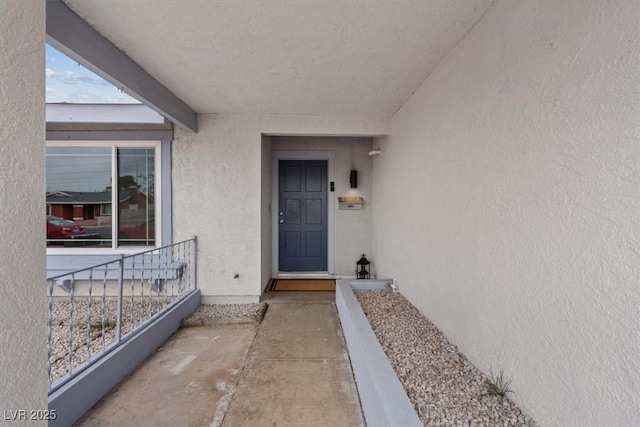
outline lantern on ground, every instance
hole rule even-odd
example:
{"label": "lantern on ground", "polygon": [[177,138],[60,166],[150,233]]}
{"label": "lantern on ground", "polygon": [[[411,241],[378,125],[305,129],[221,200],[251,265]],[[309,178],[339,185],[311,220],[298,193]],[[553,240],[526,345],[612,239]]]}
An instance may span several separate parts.
{"label": "lantern on ground", "polygon": [[361,258],[357,261],[357,265],[356,269],[357,273],[357,279],[369,279],[370,277],[370,273],[368,267],[370,265],[370,261],[367,260],[364,253],[363,253]]}

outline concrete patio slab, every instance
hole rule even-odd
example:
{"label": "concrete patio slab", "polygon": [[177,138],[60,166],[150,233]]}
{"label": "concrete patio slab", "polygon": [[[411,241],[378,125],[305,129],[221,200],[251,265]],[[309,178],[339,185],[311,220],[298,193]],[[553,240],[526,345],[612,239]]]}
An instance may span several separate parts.
{"label": "concrete patio slab", "polygon": [[258,327],[256,324],[238,324],[234,325],[198,327],[180,329],[164,344],[137,370],[114,389],[77,422],[77,426],[199,426],[220,425],[228,406],[239,378]]}
{"label": "concrete patio slab", "polygon": [[308,294],[296,297],[295,303],[289,297],[281,299],[275,297],[269,300],[269,309],[260,327],[243,373],[223,424],[224,427],[248,426],[363,426],[364,422],[355,384],[335,306],[322,296]]}
{"label": "concrete patio slab", "polygon": [[[311,303],[280,303],[275,300],[269,303],[269,309],[258,333],[251,353],[250,358],[268,359],[295,359],[299,358],[320,359],[329,359],[338,358],[347,354],[335,304]],[[307,301],[312,297],[307,296]],[[316,301],[315,296],[311,301]]]}
{"label": "concrete patio slab", "polygon": [[178,331],[137,370],[120,384],[78,421],[77,426],[226,426],[364,426],[364,420],[342,331],[332,294],[309,294],[279,295],[269,298],[269,307],[261,324],[237,324],[183,328]]}
{"label": "concrete patio slab", "polygon": [[360,426],[364,425],[360,411],[360,407],[348,362],[343,359],[304,359],[256,360],[248,366],[224,421],[223,427],[260,426]]}
{"label": "concrete patio slab", "polygon": [[260,301],[270,303],[271,301],[280,302],[287,302],[310,303],[316,304],[320,303],[335,304],[335,292],[316,292],[312,293],[306,292],[268,292],[263,295]]}

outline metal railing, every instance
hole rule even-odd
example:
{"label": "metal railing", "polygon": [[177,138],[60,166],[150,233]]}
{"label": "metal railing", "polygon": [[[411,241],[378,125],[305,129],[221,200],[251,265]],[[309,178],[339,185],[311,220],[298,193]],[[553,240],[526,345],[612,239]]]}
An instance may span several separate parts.
{"label": "metal railing", "polygon": [[106,355],[130,339],[196,289],[196,238],[131,255],[123,255],[113,260],[47,278],[48,310],[48,351],[49,393],[56,390]]}

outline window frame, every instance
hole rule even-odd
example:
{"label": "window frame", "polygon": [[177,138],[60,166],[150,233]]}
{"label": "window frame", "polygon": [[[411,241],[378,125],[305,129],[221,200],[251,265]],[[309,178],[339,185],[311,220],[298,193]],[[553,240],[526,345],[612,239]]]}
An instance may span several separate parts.
{"label": "window frame", "polygon": [[[125,140],[111,141],[47,141],[46,147],[109,147],[111,154],[111,167],[112,181],[117,183],[118,165],[118,149],[153,148],[155,152],[154,169],[160,173],[155,173],[154,179],[155,193],[155,211],[154,216],[158,223],[162,224],[162,161],[161,145],[160,141],[129,141]],[[112,245],[108,248],[80,247],[76,248],[55,248],[47,247],[47,254],[80,254],[123,253],[133,253],[158,247],[158,243],[162,242],[162,227],[155,227],[155,246],[119,246],[118,237],[119,210],[113,208],[118,205],[119,192],[117,188],[112,191]]]}
{"label": "window frame", "polygon": [[[154,167],[156,171],[154,179],[155,192],[154,196],[155,202],[155,223],[161,225],[155,228],[155,246],[116,246],[117,240],[117,232],[113,237],[112,246],[107,248],[86,247],[78,248],[46,248],[47,256],[87,256],[92,257],[104,255],[110,258],[114,255],[135,253],[170,244],[172,240],[171,223],[171,187],[170,136],[165,132],[154,132],[150,135],[146,132],[136,135],[143,138],[93,138],[89,139],[79,138],[57,137],[56,132],[47,132],[46,147],[61,146],[73,147],[100,146],[111,148],[112,176],[117,177],[117,148],[154,148],[155,152]],[[117,209],[113,209],[113,200],[117,200],[119,191],[113,191],[112,200],[112,224],[117,224],[119,219]],[[132,132],[124,132],[124,136],[131,136]],[[78,132],[80,137],[87,132]],[[108,132],[108,134],[118,134],[118,132]],[[62,132],[66,135],[71,132]],[[112,225],[114,230],[118,227]],[[155,136],[149,139],[148,136]],[[90,135],[94,137],[98,135]]]}

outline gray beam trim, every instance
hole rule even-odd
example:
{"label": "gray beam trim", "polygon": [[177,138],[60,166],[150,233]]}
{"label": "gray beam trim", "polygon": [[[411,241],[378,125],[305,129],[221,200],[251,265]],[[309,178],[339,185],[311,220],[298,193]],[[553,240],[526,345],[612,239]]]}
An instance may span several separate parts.
{"label": "gray beam trim", "polygon": [[65,123],[61,122],[46,122],[46,131],[65,131],[69,132],[88,131],[169,131],[173,131],[173,125],[168,119],[164,119],[164,123],[160,124],[138,123],[106,123],[86,122],[82,123],[78,122],[69,122]]}
{"label": "gray beam trim", "polygon": [[59,140],[111,140],[115,141],[122,140],[172,140],[173,136],[173,132],[169,130],[154,131],[146,130],[141,131],[129,130],[124,131],[46,131],[46,139],[50,141]]}
{"label": "gray beam trim", "polygon": [[46,22],[47,42],[54,47],[108,81],[178,125],[197,133],[197,113],[145,71],[128,56],[100,34],[60,0],[47,0],[46,13]]}

